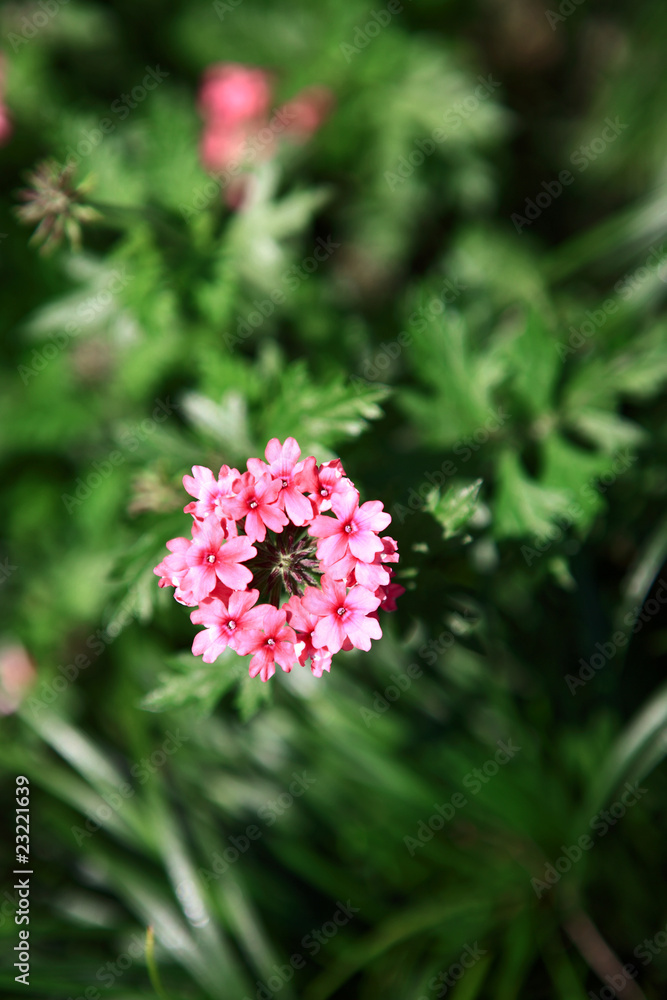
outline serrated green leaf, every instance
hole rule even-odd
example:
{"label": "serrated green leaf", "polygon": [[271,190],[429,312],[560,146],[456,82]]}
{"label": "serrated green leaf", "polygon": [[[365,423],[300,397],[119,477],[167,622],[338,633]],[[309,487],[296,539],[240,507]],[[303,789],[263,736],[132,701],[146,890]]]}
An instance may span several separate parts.
{"label": "serrated green leaf", "polygon": [[573,445],[555,431],[543,442],[544,467],[540,476],[540,484],[547,489],[564,491],[568,493],[569,503],[568,516],[573,523],[583,527],[589,526],[595,515],[603,505],[602,496],[595,487],[599,477],[610,468],[611,460],[609,456],[594,452],[590,452]]}
{"label": "serrated green leaf", "polygon": [[185,652],[171,658],[167,662],[174,670],[159,677],[160,685],[143,699],[142,707],[154,712],[167,711],[193,705],[201,715],[208,715],[226,691],[232,687],[239,679],[238,659],[237,654],[227,649],[214,663],[207,663],[189,653]]}
{"label": "serrated green leaf", "polygon": [[574,428],[585,438],[605,451],[610,453],[626,447],[634,448],[641,444],[646,438],[646,432],[637,424],[612,412],[588,408],[580,411],[570,419],[569,423]]}
{"label": "serrated green leaf", "polygon": [[567,493],[561,490],[543,487],[524,472],[519,459],[515,453],[505,450],[501,455],[498,466],[499,485],[495,506],[495,531],[498,538],[530,536],[540,539],[547,537],[554,519],[557,515],[565,510],[569,501]]}
{"label": "serrated green leaf", "polygon": [[303,362],[297,362],[286,369],[280,388],[268,403],[262,424],[265,438],[293,436],[298,439],[304,454],[327,449],[344,438],[356,437],[366,429],[369,421],[378,419],[384,414],[378,404],[390,394],[390,387],[378,383],[350,384],[339,378],[324,384],[316,382]]}
{"label": "serrated green leaf", "polygon": [[512,383],[515,390],[532,413],[538,416],[548,411],[551,405],[554,384],[560,368],[560,362],[556,349],[556,342],[540,313],[531,310],[519,335],[513,338],[507,346],[508,355],[508,369],[514,373]]}

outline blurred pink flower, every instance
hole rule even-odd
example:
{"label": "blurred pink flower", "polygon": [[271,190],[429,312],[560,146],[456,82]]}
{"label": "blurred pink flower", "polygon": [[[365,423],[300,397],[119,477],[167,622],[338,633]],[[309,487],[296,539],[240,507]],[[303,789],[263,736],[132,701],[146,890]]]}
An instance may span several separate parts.
{"label": "blurred pink flower", "polygon": [[13,127],[9,113],[9,111],[4,102],[6,70],[6,58],[0,53],[0,146],[5,145],[9,140],[13,131]]}
{"label": "blurred pink flower", "polygon": [[0,647],[0,715],[7,715],[16,711],[36,679],[36,672],[28,653],[22,645],[17,644]]}
{"label": "blurred pink flower", "polygon": [[[200,143],[200,159],[205,170],[212,172],[233,170],[236,175],[239,168],[255,160],[265,160],[274,156],[278,149],[278,138],[281,133],[293,142],[306,142],[320,126],[329,113],[334,102],[332,93],[323,86],[306,88],[271,115],[272,87],[271,76],[264,69],[233,63],[221,63],[209,67],[204,74],[198,98],[199,111],[204,120],[204,128]],[[237,208],[243,204],[249,179],[237,175],[230,179],[223,196],[230,207]]]}
{"label": "blurred pink flower", "polygon": [[334,104],[334,95],[328,88],[321,86],[313,86],[303,90],[279,109],[289,123],[286,128],[286,133],[294,140],[304,142],[308,140],[322,125],[331,112]]}
{"label": "blurred pink flower", "polygon": [[249,135],[245,126],[237,126],[231,129],[228,125],[214,120],[206,124],[200,143],[200,155],[202,163],[205,169],[212,171],[224,169],[233,163],[243,161]]}
{"label": "blurred pink flower", "polygon": [[264,70],[233,63],[222,63],[209,67],[205,73],[199,95],[199,111],[205,119],[232,127],[243,124],[253,119],[263,120],[268,112],[271,103],[272,91],[269,76]]}

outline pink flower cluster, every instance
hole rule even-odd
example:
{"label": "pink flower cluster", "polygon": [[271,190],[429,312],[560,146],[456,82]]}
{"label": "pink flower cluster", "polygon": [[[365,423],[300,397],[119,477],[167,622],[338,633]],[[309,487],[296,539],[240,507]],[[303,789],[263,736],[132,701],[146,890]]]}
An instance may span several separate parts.
{"label": "pink flower cluster", "polygon": [[[240,168],[257,158],[268,159],[276,153],[278,135],[282,133],[294,142],[305,142],[321,125],[331,109],[333,98],[327,88],[316,86],[304,89],[290,101],[270,114],[273,93],[271,77],[265,70],[233,63],[211,65],[204,75],[198,99],[199,110],[205,122],[200,151],[203,167],[211,171],[229,171],[236,174]],[[245,190],[244,179],[237,176],[227,191],[227,200],[233,205],[238,204]]]}
{"label": "pink flower cluster", "polygon": [[359,494],[338,459],[317,465],[315,457],[302,458],[298,442],[289,436],[282,445],[276,437],[266,445],[265,460],[249,458],[245,474],[224,464],[216,478],[208,467],[196,466],[182,482],[194,500],[183,509],[193,517],[191,537],[174,538],[166,544],[170,552],[155,569],[161,587],[174,586],[176,601],[195,609],[190,620],[205,627],[195,638],[192,650],[210,664],[228,647],[241,655],[252,654],[249,673],[266,681],[274,674],[276,663],[286,672],[309,661],[314,676],[330,670],[332,656],[341,650],[370,649],[371,640],[382,637],[377,610],[396,610],[395,600],[405,589],[391,580],[398,557],[396,540],[380,534],[392,520],[378,500],[359,504]]}
{"label": "pink flower cluster", "polygon": [[4,102],[6,70],[6,61],[3,55],[0,53],[0,146],[4,145],[8,142],[13,130],[11,120],[8,109]]}

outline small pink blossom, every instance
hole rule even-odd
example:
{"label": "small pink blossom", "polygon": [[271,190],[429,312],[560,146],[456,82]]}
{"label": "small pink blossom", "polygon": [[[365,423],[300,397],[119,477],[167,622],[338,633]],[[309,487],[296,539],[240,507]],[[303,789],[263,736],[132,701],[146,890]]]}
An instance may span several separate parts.
{"label": "small pink blossom", "polygon": [[279,482],[281,489],[278,499],[279,506],[284,508],[290,520],[296,525],[303,525],[312,517],[313,511],[312,505],[304,493],[315,490],[318,482],[316,462],[313,456],[299,463],[300,447],[294,438],[288,437],[282,446],[277,438],[271,439],[266,447],[265,454],[268,465],[258,459],[248,459],[248,469],[256,476],[262,475],[267,468],[275,480]]}
{"label": "small pink blossom", "polygon": [[357,648],[368,651],[373,638],[380,638],[382,633],[379,623],[368,615],[379,607],[380,598],[364,588],[356,585],[348,592],[343,581],[331,580],[325,574],[321,581],[322,589],[308,588],[303,598],[303,605],[306,610],[318,616],[319,620],[312,634],[313,645],[317,648],[325,647],[333,654],[341,649],[346,638]]}
{"label": "small pink blossom", "polygon": [[197,600],[189,589],[182,586],[183,580],[189,569],[186,555],[192,544],[192,540],[181,537],[169,540],[166,544],[172,554],[164,558],[154,569],[154,573],[160,577],[159,587],[171,586],[175,588],[174,598],[180,603],[191,607],[197,605]]}
{"label": "small pink blossom", "polygon": [[248,537],[242,536],[225,540],[225,533],[215,517],[210,517],[201,523],[186,554],[186,560],[189,568],[183,580],[183,587],[192,592],[198,602],[210,594],[218,580],[234,590],[243,590],[252,579],[252,572],[241,563],[257,554]]}
{"label": "small pink blossom", "polygon": [[397,610],[396,602],[396,598],[405,593],[405,588],[401,585],[391,581],[388,585],[378,589],[377,593],[381,596],[381,609],[388,612],[392,612]]}
{"label": "small pink blossom", "polygon": [[[273,95],[271,75],[262,69],[235,63],[220,63],[212,66],[205,72],[198,97],[198,107],[205,124],[200,144],[200,158],[205,169],[211,171],[226,171],[238,166],[269,159],[277,154],[281,135],[293,142],[306,142],[322,123],[333,105],[333,96],[327,88],[315,86],[302,91],[271,116],[270,109]],[[231,208],[242,208],[250,190],[251,176],[248,171],[244,176],[237,176],[224,188],[223,196]]]}
{"label": "small pink blossom", "polygon": [[333,94],[328,88],[321,86],[312,86],[301,91],[279,110],[289,123],[286,129],[287,134],[296,141],[305,142],[321,127],[333,108],[335,101]]}
{"label": "small pink blossom", "polygon": [[377,533],[387,527],[391,520],[391,516],[383,510],[381,501],[369,501],[359,507],[359,497],[357,491],[349,491],[332,497],[332,508],[335,518],[324,515],[316,516],[309,529],[311,535],[321,539],[317,549],[318,556],[328,568],[350,556],[357,560],[368,563],[373,562],[375,554],[383,550],[383,545]]}
{"label": "small pink blossom", "polygon": [[[236,469],[223,464],[216,480],[211,470],[201,466],[194,466],[192,470],[193,476],[183,476],[183,484],[188,493],[196,498],[196,502],[189,503],[183,510],[187,513],[192,513],[198,520],[203,520],[213,514],[222,515],[223,511],[223,501],[233,495],[232,485],[240,477],[240,472]],[[225,526],[232,534],[236,533],[233,522]]]}
{"label": "small pink blossom", "polygon": [[213,663],[228,645],[233,649],[237,648],[239,638],[250,629],[256,629],[261,626],[265,611],[265,606],[254,607],[259,596],[259,590],[231,591],[227,602],[212,596],[203,600],[200,607],[191,613],[191,621],[196,624],[203,624],[206,629],[196,635],[192,647],[193,654],[202,656],[204,662]]}
{"label": "small pink blossom", "polygon": [[300,665],[305,666],[309,658],[311,662],[311,670],[314,676],[321,678],[323,671],[330,671],[332,658],[332,654],[326,649],[319,649],[314,646],[312,640],[312,634],[319,620],[318,616],[309,612],[304,608],[302,598],[294,594],[285,605],[289,623],[296,633],[295,651]]}
{"label": "small pink blossom", "polygon": [[273,531],[279,532],[288,523],[288,519],[277,503],[277,498],[281,491],[281,484],[267,473],[257,479],[249,472],[238,478],[234,485],[235,495],[224,502],[225,514],[236,521],[245,517],[244,531],[251,541],[264,541],[267,527]]}
{"label": "small pink blossom", "polygon": [[340,458],[323,463],[318,470],[318,481],[315,492],[309,494],[309,498],[314,505],[318,514],[331,509],[331,500],[334,495],[343,493],[350,490],[354,490],[354,486],[346,476]]}
{"label": "small pink blossom", "polygon": [[210,66],[204,76],[199,95],[199,110],[203,117],[231,127],[253,120],[261,120],[267,113],[271,104],[272,92],[269,75],[262,69],[231,63],[224,63]]}
{"label": "small pink blossom", "polygon": [[13,127],[9,111],[4,101],[6,70],[6,61],[4,55],[0,52],[0,146],[5,145],[9,140],[13,131]]}
{"label": "small pink blossom", "polygon": [[18,642],[0,647],[0,715],[8,715],[14,713],[20,706],[30,689],[38,678],[33,662],[24,646]]}
{"label": "small pink blossom", "polygon": [[267,681],[275,672],[276,661],[285,672],[290,672],[295,660],[295,646],[296,636],[293,629],[286,625],[286,611],[268,607],[263,617],[262,626],[263,630],[246,630],[238,640],[237,650],[242,655],[253,654],[249,668],[250,677],[259,675],[263,681]]}
{"label": "small pink blossom", "polygon": [[397,542],[391,538],[387,536],[380,539],[383,545],[383,550],[376,552],[372,563],[356,562],[353,571],[356,582],[367,588],[375,591],[379,587],[388,585],[393,571],[384,564],[398,561]]}

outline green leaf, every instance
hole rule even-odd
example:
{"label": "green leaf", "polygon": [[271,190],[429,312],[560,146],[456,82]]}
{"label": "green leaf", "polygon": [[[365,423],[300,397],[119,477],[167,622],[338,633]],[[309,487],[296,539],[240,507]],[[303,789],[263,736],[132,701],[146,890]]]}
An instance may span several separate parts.
{"label": "green leaf", "polygon": [[209,715],[223,694],[239,680],[237,654],[228,649],[213,663],[204,663],[200,658],[186,652],[178,654],[167,661],[178,672],[166,673],[160,676],[160,685],[143,699],[142,708],[157,712],[179,709],[187,705],[194,706],[200,715]]}
{"label": "green leaf", "polygon": [[228,456],[227,461],[246,458],[253,453],[253,442],[250,433],[246,400],[242,394],[230,388],[218,403],[197,392],[187,393],[181,401],[185,417],[202,435],[213,440],[223,455]]}
{"label": "green leaf", "polygon": [[536,416],[541,416],[551,408],[554,384],[560,368],[560,362],[556,348],[556,342],[540,313],[532,309],[519,333],[513,338],[507,348],[508,354],[508,369],[514,373],[512,380],[513,387],[529,410]]}
{"label": "green leaf", "polygon": [[450,487],[441,498],[439,489],[435,489],[427,498],[426,508],[435,518],[443,529],[443,537],[447,539],[457,535],[473,516],[477,508],[479,492],[483,481],[479,479],[463,487]]}
{"label": "green leaf", "polygon": [[430,392],[407,390],[402,393],[401,400],[405,408],[420,424],[426,442],[438,447],[451,445],[484,426],[492,410],[489,388],[499,380],[495,368],[471,341],[471,334],[465,319],[455,311],[433,312],[437,305],[442,311],[442,303],[431,289],[430,296],[422,293],[404,328],[411,339],[407,357]]}
{"label": "green leaf", "polygon": [[585,824],[590,816],[595,816],[604,805],[613,798],[625,782],[640,783],[655,769],[667,755],[667,685],[663,685],[647,702],[618,738],[601,770],[597,771],[589,799]]}
{"label": "green leaf", "polygon": [[379,418],[384,414],[378,404],[388,396],[391,390],[385,385],[374,383],[346,383],[341,377],[324,384],[315,380],[304,362],[296,362],[286,369],[278,391],[270,394],[261,425],[264,438],[295,436],[305,454],[327,449],[341,440],[360,435],[368,426],[368,422]]}
{"label": "green leaf", "polygon": [[495,520],[496,534],[497,538],[518,537],[530,535],[539,540],[547,537],[556,516],[565,512],[568,502],[568,494],[562,490],[543,487],[523,471],[518,455],[506,449],[501,455],[498,466],[499,484],[495,508]]}
{"label": "green leaf", "polygon": [[545,439],[543,446],[544,468],[540,477],[540,483],[543,488],[566,491],[568,495],[568,518],[572,523],[582,527],[588,527],[603,504],[602,496],[596,488],[596,483],[603,472],[610,468],[611,462],[610,458],[597,452],[586,451],[573,445],[555,431]]}
{"label": "green leaf", "polygon": [[569,422],[581,435],[593,444],[610,453],[626,447],[634,448],[644,442],[647,436],[645,431],[637,424],[612,412],[591,408],[585,408],[570,417]]}

